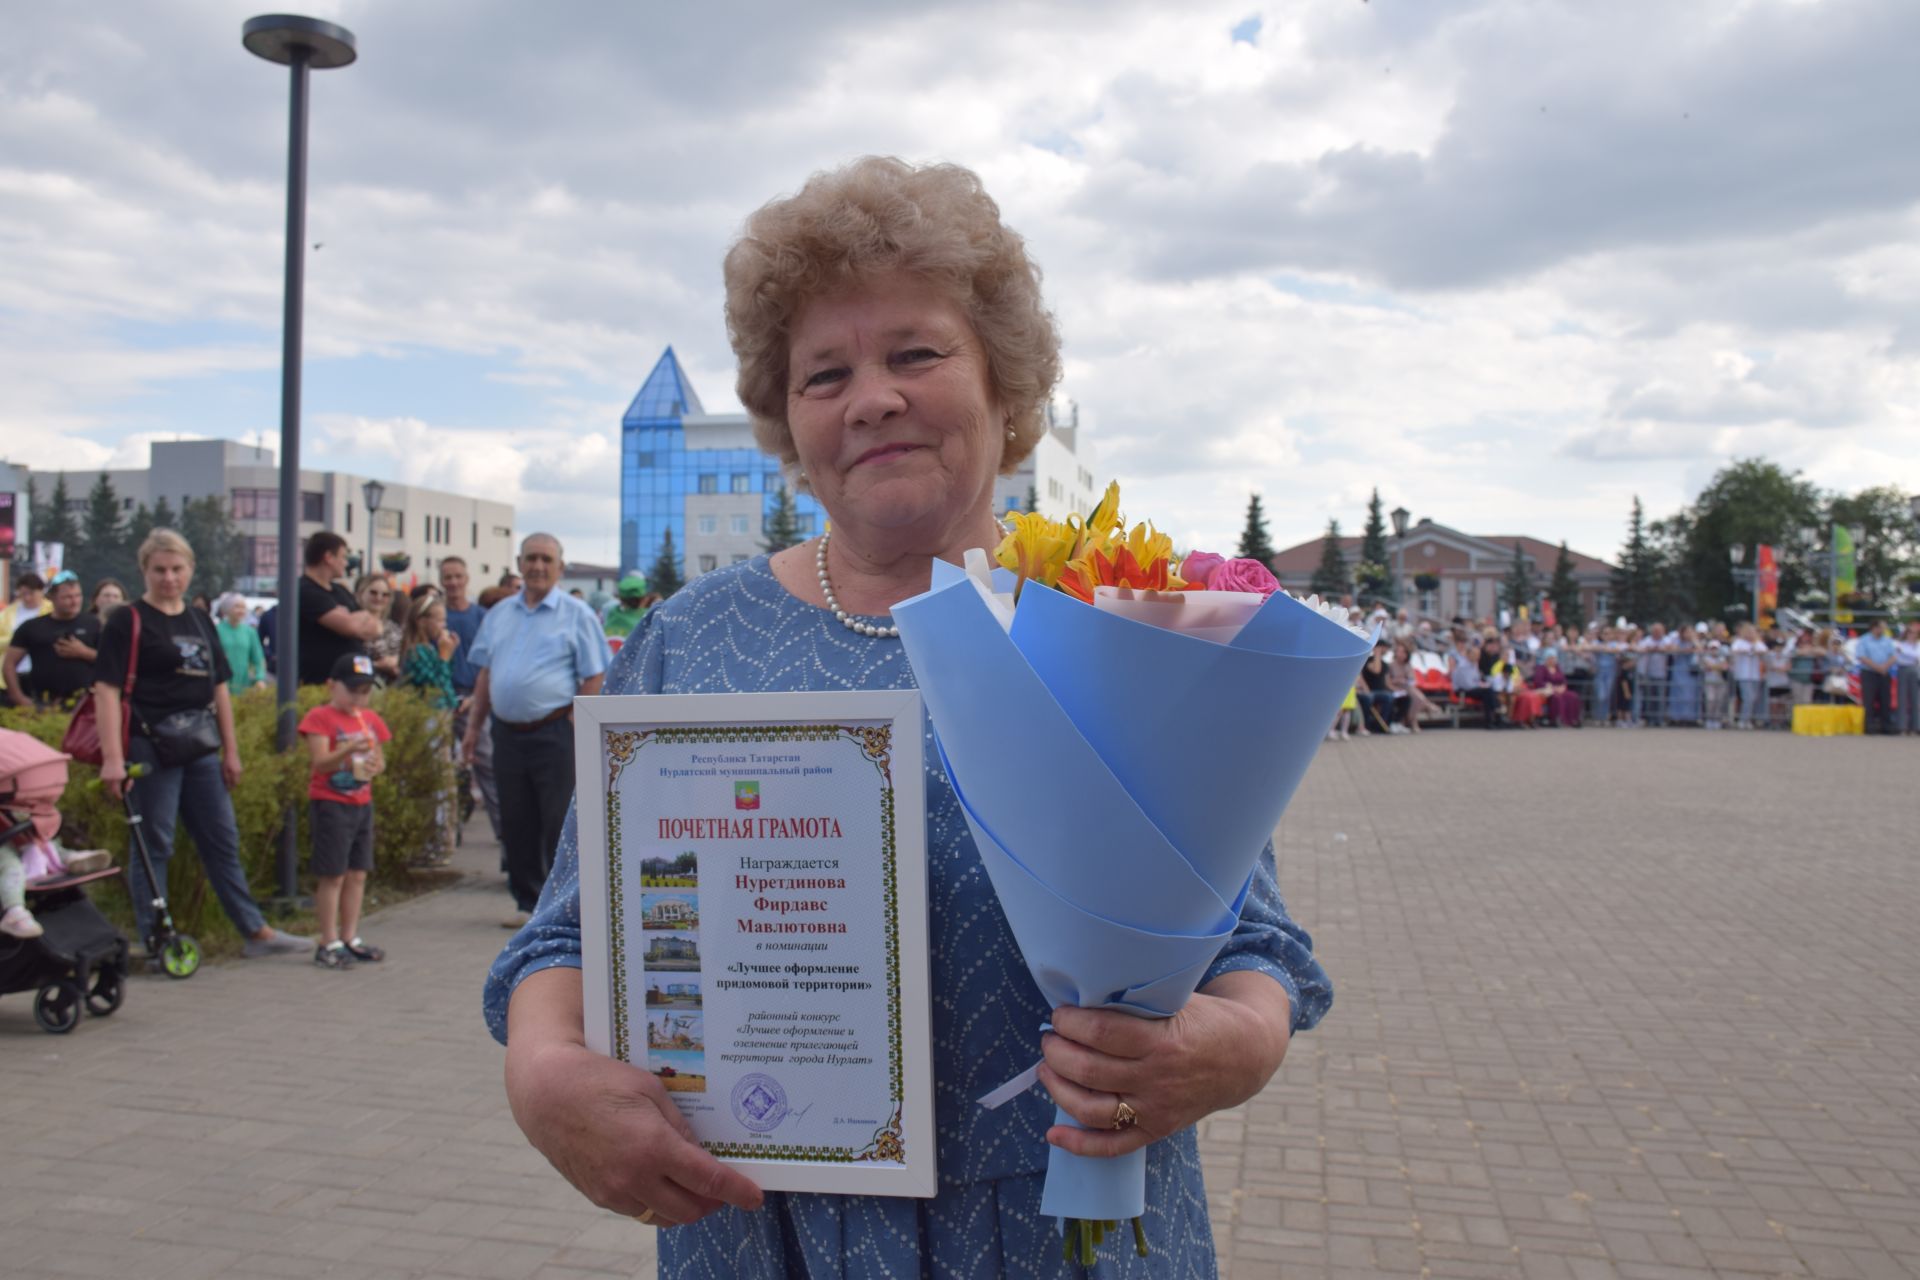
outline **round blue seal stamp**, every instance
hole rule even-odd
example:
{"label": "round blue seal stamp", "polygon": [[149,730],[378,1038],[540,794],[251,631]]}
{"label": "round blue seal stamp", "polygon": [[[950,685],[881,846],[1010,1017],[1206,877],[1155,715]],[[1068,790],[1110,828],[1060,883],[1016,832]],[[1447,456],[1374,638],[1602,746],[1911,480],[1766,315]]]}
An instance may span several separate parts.
{"label": "round blue seal stamp", "polygon": [[755,1133],[772,1132],[786,1117],[789,1110],[783,1087],[767,1074],[755,1073],[744,1077],[736,1083],[731,1096],[732,1112],[738,1122]]}

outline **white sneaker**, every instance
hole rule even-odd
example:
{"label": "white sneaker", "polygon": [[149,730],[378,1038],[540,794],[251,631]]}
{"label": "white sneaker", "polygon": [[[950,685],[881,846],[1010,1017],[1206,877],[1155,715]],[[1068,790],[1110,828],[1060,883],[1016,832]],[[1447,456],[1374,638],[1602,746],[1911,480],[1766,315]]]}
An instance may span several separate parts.
{"label": "white sneaker", "polygon": [[24,906],[15,906],[0,915],[0,932],[15,938],[28,939],[43,936],[44,929]]}

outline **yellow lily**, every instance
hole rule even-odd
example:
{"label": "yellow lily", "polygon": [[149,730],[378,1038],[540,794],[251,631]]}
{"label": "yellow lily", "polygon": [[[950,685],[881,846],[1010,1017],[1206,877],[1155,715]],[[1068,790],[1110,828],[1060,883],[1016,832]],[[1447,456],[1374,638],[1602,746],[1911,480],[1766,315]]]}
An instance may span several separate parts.
{"label": "yellow lily", "polygon": [[1030,580],[1049,588],[1055,587],[1078,539],[1078,532],[1072,525],[1052,520],[1038,513],[1013,512],[1006,517],[1012,526],[995,551],[995,558],[1004,567],[1016,573],[1023,582]]}

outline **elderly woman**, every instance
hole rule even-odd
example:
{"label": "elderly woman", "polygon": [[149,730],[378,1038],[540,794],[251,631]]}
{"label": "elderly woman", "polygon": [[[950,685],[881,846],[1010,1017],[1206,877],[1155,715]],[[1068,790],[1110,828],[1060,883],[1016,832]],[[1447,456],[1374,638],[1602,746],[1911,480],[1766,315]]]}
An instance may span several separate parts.
{"label": "elderly woman", "polygon": [[[1313,1026],[1332,1001],[1329,982],[1281,901],[1270,852],[1258,868],[1239,926],[1189,1005],[1169,1022],[1144,1021],[1108,1011],[1049,1010],[1026,972],[945,776],[929,767],[927,824],[939,1195],[931,1200],[766,1193],[689,1141],[674,1104],[654,1075],[583,1047],[577,852],[571,816],[537,912],[494,964],[484,999],[490,1028],[507,1042],[506,1086],[515,1116],[534,1145],[595,1204],[671,1228],[659,1240],[662,1277],[1071,1275],[1055,1224],[1037,1211],[1049,1143],[1096,1158],[1148,1147],[1148,1259],[1108,1246],[1102,1276],[1211,1277],[1216,1269],[1193,1124],[1255,1095],[1280,1065],[1292,1033]],[[741,395],[762,443],[829,512],[829,535],[701,577],[647,615],[614,662],[607,693],[899,689],[915,682],[888,616],[894,605],[928,588],[932,562],[1000,541],[991,508],[995,479],[1025,459],[1044,431],[1041,412],[1059,373],[1057,339],[1024,247],[970,171],[868,157],[754,213],[726,259],[727,312]],[[993,1113],[973,1101],[1028,1065],[1037,1025],[1050,1020],[1042,1082],[1088,1130],[1053,1125],[1053,1102],[1033,1092]],[[1119,1097],[1141,1117],[1137,1128],[1113,1130]]]}
{"label": "elderly woman", "polygon": [[269,679],[264,651],[257,629],[248,621],[248,606],[245,598],[237,593],[230,592],[221,596],[215,607],[216,629],[231,672],[228,687],[231,695],[237,697]]}

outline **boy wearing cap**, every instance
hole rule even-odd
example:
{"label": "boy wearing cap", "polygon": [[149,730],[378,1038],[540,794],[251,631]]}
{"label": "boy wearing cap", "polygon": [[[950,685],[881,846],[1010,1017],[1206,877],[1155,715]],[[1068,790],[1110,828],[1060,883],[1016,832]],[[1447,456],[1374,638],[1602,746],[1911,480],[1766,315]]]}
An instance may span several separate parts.
{"label": "boy wearing cap", "polygon": [[309,745],[312,767],[309,786],[313,870],[317,878],[316,907],[322,935],[313,960],[317,966],[338,970],[383,959],[383,951],[362,941],[357,931],[366,877],[373,865],[371,780],[385,769],[381,744],[392,737],[382,718],[367,705],[375,674],[371,658],[364,654],[340,655],[331,669],[328,684],[329,700],[305,714],[298,729]]}

